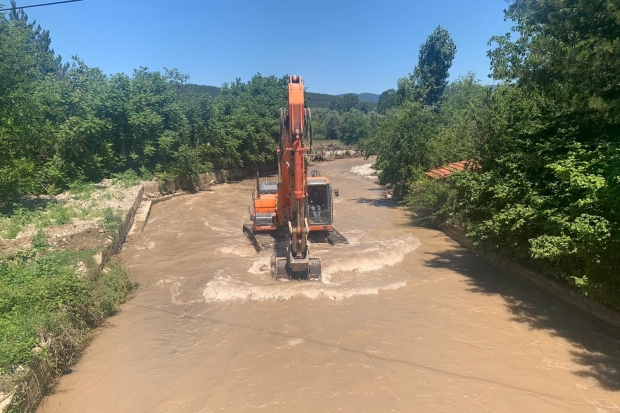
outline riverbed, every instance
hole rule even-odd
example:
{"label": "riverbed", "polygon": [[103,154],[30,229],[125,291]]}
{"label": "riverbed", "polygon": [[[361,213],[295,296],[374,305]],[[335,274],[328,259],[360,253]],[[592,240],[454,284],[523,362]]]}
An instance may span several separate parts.
{"label": "riverbed", "polygon": [[620,412],[620,332],[532,285],[516,280],[492,267],[436,229],[418,222],[383,195],[383,189],[365,172],[368,161],[356,157],[313,166],[329,177],[341,196],[335,199],[335,226],[349,241],[348,245],[311,244],[311,254],[322,258],[323,282],[274,282],[270,274],[271,251],[256,252],[241,230],[248,217],[254,180],[218,185],[207,191],[180,197],[154,205],[144,231],[120,253],[140,287],[134,298],[102,329],[70,373],[62,377],[53,394],[45,398],[38,412],[94,413],[131,412],[221,412],[225,411],[312,412]]}

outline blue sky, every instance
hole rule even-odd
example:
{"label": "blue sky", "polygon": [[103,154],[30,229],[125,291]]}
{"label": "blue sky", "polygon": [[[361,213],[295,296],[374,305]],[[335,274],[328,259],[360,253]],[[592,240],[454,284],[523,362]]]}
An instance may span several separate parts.
{"label": "blue sky", "polygon": [[[504,0],[440,0],[414,1],[320,0],[301,2],[246,0],[210,1],[181,0],[166,2],[159,0],[86,0],[82,2],[38,8],[26,9],[29,17],[51,32],[52,48],[66,60],[73,55],[79,56],[87,65],[101,68],[107,74],[122,72],[131,74],[135,68],[145,66],[155,70],[175,67],[191,76],[190,82],[218,86],[238,77],[245,81],[258,72],[265,75],[301,74],[309,91],[332,94],[369,92],[378,93],[395,86],[398,78],[411,73],[417,62],[419,47],[439,24],[448,29],[457,46],[457,54],[450,73],[452,80],[473,70],[484,83],[493,83],[488,77],[489,66],[487,42],[491,36],[508,32],[512,24],[503,20],[503,10],[508,6]],[[39,0],[18,0],[18,7],[43,2]]]}

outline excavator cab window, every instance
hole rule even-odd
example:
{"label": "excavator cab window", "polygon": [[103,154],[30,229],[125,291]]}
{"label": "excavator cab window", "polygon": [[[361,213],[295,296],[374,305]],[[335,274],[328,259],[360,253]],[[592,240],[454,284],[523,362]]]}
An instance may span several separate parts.
{"label": "excavator cab window", "polygon": [[307,187],[308,198],[307,205],[307,214],[309,225],[317,225],[321,224],[324,225],[332,223],[332,213],[331,190],[330,185],[326,183],[318,184],[311,184],[309,183]]}

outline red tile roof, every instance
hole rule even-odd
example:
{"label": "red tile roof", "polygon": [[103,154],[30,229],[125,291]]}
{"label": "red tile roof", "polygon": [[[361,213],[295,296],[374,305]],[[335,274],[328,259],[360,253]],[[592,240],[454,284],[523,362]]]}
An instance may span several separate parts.
{"label": "red tile roof", "polygon": [[429,170],[425,172],[428,177],[434,179],[440,179],[453,173],[457,173],[464,170],[475,170],[482,169],[478,162],[474,159],[471,160],[464,160],[457,162],[441,167]]}

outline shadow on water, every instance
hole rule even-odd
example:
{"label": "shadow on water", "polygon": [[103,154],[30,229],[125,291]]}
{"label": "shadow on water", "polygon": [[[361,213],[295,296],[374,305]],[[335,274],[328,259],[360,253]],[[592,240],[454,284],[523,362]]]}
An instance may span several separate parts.
{"label": "shadow on water", "polygon": [[359,198],[349,199],[350,201],[354,201],[359,204],[368,204],[375,207],[394,207],[398,206],[398,203],[392,199],[384,198],[378,198],[380,199],[372,198],[368,198],[363,197]]}
{"label": "shadow on water", "polygon": [[456,248],[436,253],[427,253],[431,257],[424,261],[426,266],[453,270],[467,277],[467,282],[470,286],[469,290],[476,293],[501,296],[512,315],[511,320],[521,323],[527,324],[530,328],[544,330],[552,336],[560,337],[570,342],[573,347],[571,354],[573,361],[585,368],[573,373],[579,376],[595,378],[604,388],[615,391],[620,390],[620,331],[556,297],[549,294],[535,286],[513,278],[483,261],[472,252],[463,248]]}

